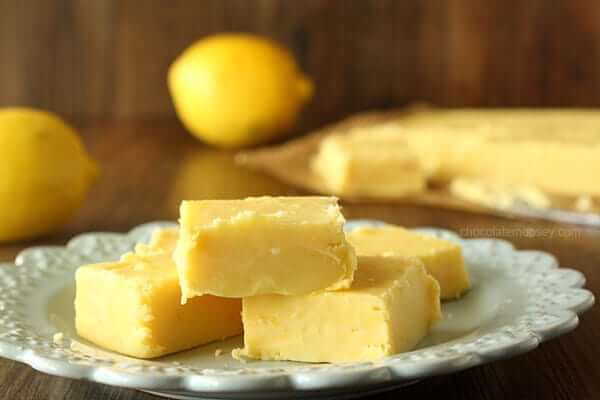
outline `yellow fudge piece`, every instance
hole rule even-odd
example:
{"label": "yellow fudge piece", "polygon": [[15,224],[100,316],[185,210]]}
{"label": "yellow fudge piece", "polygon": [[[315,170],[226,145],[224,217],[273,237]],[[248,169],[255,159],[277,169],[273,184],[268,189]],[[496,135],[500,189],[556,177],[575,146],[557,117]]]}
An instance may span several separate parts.
{"label": "yellow fudge piece", "polygon": [[247,357],[266,360],[290,360],[310,362],[351,362],[376,360],[389,355],[413,349],[429,331],[432,324],[440,318],[439,284],[427,273],[421,261],[416,258],[394,257],[359,257],[355,279],[350,289],[293,296],[267,295],[243,298],[244,350],[234,350],[233,357]]}
{"label": "yellow fudge piece", "polygon": [[437,180],[447,181],[457,176],[483,178],[504,183],[532,185],[551,193],[566,195],[600,195],[600,182],[597,171],[600,171],[600,112],[589,110],[560,110],[507,109],[475,110],[471,109],[437,110],[420,110],[400,118],[395,122],[397,132],[409,145],[422,162],[434,160],[438,168],[432,177]]}
{"label": "yellow fudge piece", "polygon": [[396,135],[375,134],[368,136],[349,135],[333,135],[328,137],[321,142],[318,153],[312,161],[311,166],[314,172],[321,177],[328,190],[336,194],[343,195],[385,197],[399,197],[420,192],[425,188],[426,182],[425,173],[416,157],[403,139]]}
{"label": "yellow fudge piece", "polygon": [[76,272],[75,322],[77,331],[80,336],[107,349],[138,358],[151,358],[187,349],[213,341],[240,334],[242,330],[241,321],[241,301],[237,299],[227,299],[207,295],[194,298],[184,305],[180,304],[181,294],[175,265],[172,259],[172,254],[177,238],[177,229],[165,229],[156,232],[149,245],[138,245],[135,252],[123,255],[120,261],[82,266]]}
{"label": "yellow fudge piece", "polygon": [[508,209],[520,204],[524,204],[531,208],[544,209],[551,207],[551,200],[544,193],[534,186],[526,185],[519,185],[493,182],[476,178],[457,177],[452,180],[449,186],[450,193],[456,196],[477,204],[503,209]]}
{"label": "yellow fudge piece", "polygon": [[361,227],[353,230],[347,236],[349,241],[354,247],[359,256],[391,255],[417,257],[423,261],[428,272],[439,282],[442,299],[451,299],[459,297],[470,287],[468,274],[465,267],[461,249],[458,245],[448,241],[419,234],[401,227],[389,225],[382,227]]}
{"label": "yellow fudge piece", "polygon": [[264,294],[303,294],[318,290],[334,290],[350,286],[356,266],[356,259],[353,249],[346,240],[343,228],[344,220],[336,199],[332,197],[259,197],[240,200],[183,201],[180,212],[181,235],[175,253],[183,299],[209,294],[227,297],[243,297]]}
{"label": "yellow fudge piece", "polygon": [[152,235],[150,241],[148,245],[140,244],[136,246],[136,252],[149,250],[153,250],[164,251],[168,253],[173,253],[176,247],[176,244],[179,238],[179,228],[164,228],[155,230]]}

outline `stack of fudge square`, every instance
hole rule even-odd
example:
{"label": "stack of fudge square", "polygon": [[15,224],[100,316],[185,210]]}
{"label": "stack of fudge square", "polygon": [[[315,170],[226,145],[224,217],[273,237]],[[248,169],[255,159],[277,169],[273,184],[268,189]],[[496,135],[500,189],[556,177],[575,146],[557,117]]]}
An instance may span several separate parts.
{"label": "stack of fudge square", "polygon": [[232,351],[235,358],[269,360],[290,360],[308,362],[346,362],[369,361],[413,349],[441,316],[439,300],[457,298],[469,288],[469,280],[459,246],[447,241],[421,235],[397,226],[361,227],[348,233],[344,231],[344,218],[335,197],[260,197],[237,200],[183,201],[180,210],[180,227],[156,230],[148,244],[139,244],[118,261],[81,266],[76,273],[76,327],[78,335],[104,348],[138,358],[153,358],[242,334],[245,347]]}

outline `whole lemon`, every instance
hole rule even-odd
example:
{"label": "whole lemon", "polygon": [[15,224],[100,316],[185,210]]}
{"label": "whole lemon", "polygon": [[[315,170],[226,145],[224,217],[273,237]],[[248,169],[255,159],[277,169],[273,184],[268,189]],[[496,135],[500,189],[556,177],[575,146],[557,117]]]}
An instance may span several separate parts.
{"label": "whole lemon", "polygon": [[47,112],[25,108],[0,108],[0,241],[10,241],[30,238],[53,231],[67,221],[79,207],[91,185],[98,175],[98,167],[88,156],[76,132],[59,118]]}
{"label": "whole lemon", "polygon": [[313,83],[301,72],[290,52],[269,40],[248,34],[220,34],[200,40],[184,51],[171,66],[168,75],[168,83],[177,113],[187,129],[196,136],[213,145],[228,148],[247,146],[264,142],[286,132],[293,126],[302,107],[312,97]]}

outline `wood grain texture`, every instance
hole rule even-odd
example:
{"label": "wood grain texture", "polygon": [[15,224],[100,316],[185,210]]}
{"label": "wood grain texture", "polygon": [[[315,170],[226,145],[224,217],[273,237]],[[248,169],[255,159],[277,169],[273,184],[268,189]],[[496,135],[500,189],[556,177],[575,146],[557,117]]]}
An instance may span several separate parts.
{"label": "wood grain texture", "polygon": [[165,84],[167,67],[184,48],[197,39],[222,31],[247,31],[273,38],[293,50],[302,66],[316,81],[317,93],[297,130],[311,129],[360,110],[391,107],[422,100],[449,106],[474,105],[599,106],[600,100],[600,2],[593,0],[447,0],[310,0],[298,1],[276,0],[147,0],[142,3],[134,0],[0,0],[0,88],[0,106],[23,104],[47,108],[84,123],[100,119],[175,117]]}
{"label": "wood grain texture", "polygon": [[[180,128],[155,123],[151,125],[136,125],[100,126],[84,131],[92,156],[100,162],[104,174],[78,216],[60,232],[52,236],[31,242],[0,245],[0,262],[12,260],[21,249],[34,245],[63,244],[74,235],[88,231],[125,231],[139,224],[153,220],[176,219],[177,207],[181,199],[233,198],[263,194],[297,194],[297,190],[256,172],[245,170],[233,163],[232,154],[203,147]],[[426,398],[433,396],[450,400],[489,399],[600,399],[600,348],[596,345],[600,334],[600,309],[597,305],[583,315],[580,326],[573,332],[544,344],[538,349],[520,356],[447,376],[432,378],[405,389],[372,397],[373,399]],[[562,265],[578,269],[586,275],[588,289],[600,293],[600,246],[600,230],[532,221],[509,220],[434,209],[385,205],[346,204],[343,211],[348,218],[374,218],[408,226],[437,226],[454,230],[467,236],[491,236],[513,241],[518,248],[543,250],[556,255]],[[13,400],[56,399],[86,400],[105,399],[152,399],[156,397],[132,390],[54,377],[37,372],[22,364],[0,359],[0,398]]]}

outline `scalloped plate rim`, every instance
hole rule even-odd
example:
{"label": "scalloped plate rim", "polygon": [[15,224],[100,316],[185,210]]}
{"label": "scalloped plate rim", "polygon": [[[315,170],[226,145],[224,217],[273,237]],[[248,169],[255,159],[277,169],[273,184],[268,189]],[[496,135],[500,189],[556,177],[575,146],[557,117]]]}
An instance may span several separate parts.
{"label": "scalloped plate rim", "polygon": [[[557,311],[563,315],[559,323],[547,329],[530,330],[529,334],[498,346],[490,352],[474,351],[426,361],[422,360],[413,361],[399,358],[415,352],[392,356],[376,362],[338,365],[326,364],[328,368],[323,369],[309,363],[306,368],[293,368],[254,370],[241,375],[231,374],[232,370],[212,370],[208,372],[179,375],[168,375],[150,372],[134,373],[115,369],[110,365],[85,365],[73,363],[66,360],[49,358],[35,349],[19,346],[0,337],[0,356],[22,362],[41,372],[76,379],[83,379],[118,386],[157,391],[164,390],[184,391],[193,394],[229,394],[233,396],[241,391],[264,392],[297,390],[306,391],[355,387],[365,385],[385,383],[393,384],[443,374],[455,372],[496,360],[508,358],[537,348],[541,342],[557,337],[574,329],[579,323],[578,315],[590,308],[595,300],[592,293],[581,288],[585,283],[585,276],[578,271],[561,268],[578,273],[579,279],[570,285],[564,286],[564,290],[577,290],[585,293],[585,300]],[[26,264],[28,254],[50,249],[69,251],[79,251],[77,243],[105,235],[118,237],[137,238],[159,226],[176,226],[170,221],[158,221],[139,225],[125,234],[110,232],[92,232],[79,235],[70,240],[66,246],[43,246],[30,248],[20,252],[15,261],[15,268],[28,268],[35,269],[35,265]],[[417,228],[423,232],[449,236],[465,243],[472,243],[476,240],[502,247],[516,256],[529,250],[516,250],[510,242],[499,239],[460,239],[455,232],[433,227]],[[353,220],[348,223],[349,230],[358,225],[384,223],[376,220]],[[553,256],[541,251],[533,250],[539,254],[556,260]],[[549,268],[560,268],[557,263]]]}

